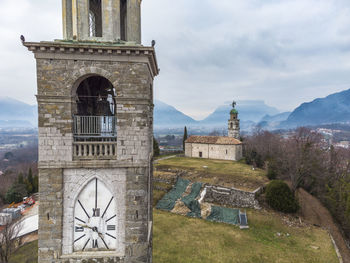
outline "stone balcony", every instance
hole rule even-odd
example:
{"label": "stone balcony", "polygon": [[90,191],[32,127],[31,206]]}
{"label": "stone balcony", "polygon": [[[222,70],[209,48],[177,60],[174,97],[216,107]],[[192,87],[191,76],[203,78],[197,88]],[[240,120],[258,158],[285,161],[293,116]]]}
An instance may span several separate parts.
{"label": "stone balcony", "polygon": [[117,137],[116,116],[74,116],[74,129],[73,134],[74,138],[73,147],[73,159],[77,160],[88,159],[86,160],[101,159],[116,159],[117,155]]}

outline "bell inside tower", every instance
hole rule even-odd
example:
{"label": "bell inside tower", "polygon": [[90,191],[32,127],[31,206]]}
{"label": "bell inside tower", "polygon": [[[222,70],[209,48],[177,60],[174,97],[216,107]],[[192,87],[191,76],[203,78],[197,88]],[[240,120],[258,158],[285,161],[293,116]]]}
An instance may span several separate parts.
{"label": "bell inside tower", "polygon": [[76,141],[85,140],[103,141],[106,139],[112,139],[116,137],[116,111],[115,90],[111,82],[105,78],[100,76],[92,76],[83,80],[79,85],[76,92],[76,114],[74,117],[74,137]]}
{"label": "bell inside tower", "polygon": [[89,36],[92,37],[102,37],[102,5],[101,0],[89,0]]}

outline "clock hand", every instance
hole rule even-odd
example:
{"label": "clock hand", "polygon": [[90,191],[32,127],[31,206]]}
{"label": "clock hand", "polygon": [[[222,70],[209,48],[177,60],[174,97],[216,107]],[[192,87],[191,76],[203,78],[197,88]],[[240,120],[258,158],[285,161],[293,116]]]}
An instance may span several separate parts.
{"label": "clock hand", "polygon": [[94,228],[87,225],[79,224],[78,224],[80,227],[92,229],[93,231]]}
{"label": "clock hand", "polygon": [[89,228],[90,229],[94,231],[92,232],[97,232],[97,234],[101,237],[102,236],[103,238],[103,234],[100,232],[99,232],[97,227],[91,227],[87,225],[77,224],[80,226],[85,228]]}

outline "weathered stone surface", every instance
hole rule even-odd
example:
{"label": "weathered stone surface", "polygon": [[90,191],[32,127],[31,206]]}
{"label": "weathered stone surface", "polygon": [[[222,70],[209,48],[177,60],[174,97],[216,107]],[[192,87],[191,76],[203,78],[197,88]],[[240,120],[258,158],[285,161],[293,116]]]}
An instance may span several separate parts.
{"label": "weathered stone surface", "polygon": [[[151,167],[153,131],[153,100],[152,87],[153,77],[148,64],[142,55],[130,62],[119,62],[112,59],[100,61],[94,54],[71,54],[71,60],[54,53],[46,52],[44,57],[37,53],[39,125],[39,170],[40,198],[39,221],[39,263],[63,263],[102,262],[106,263],[123,262],[151,262],[152,244],[149,230],[152,219],[152,195],[151,184],[152,172]],[[107,78],[113,85],[116,90],[117,141],[117,153],[115,159],[109,160],[81,160],[73,158],[73,115],[77,113],[75,102],[75,92],[80,82],[85,78],[92,75],[98,75]],[[119,233],[118,240],[120,245],[113,256],[77,256],[72,249],[72,233],[73,203],[81,188],[95,175],[107,184],[112,184],[114,189],[114,195],[118,201],[120,216],[118,223],[124,231]]]}
{"label": "weathered stone surface", "polygon": [[251,208],[260,209],[259,201],[256,199],[256,195],[259,194],[262,189],[260,188],[252,192],[245,191],[233,188],[228,188],[216,186],[206,185],[205,189],[206,193],[204,198],[204,202],[220,204],[221,205],[228,205],[233,207],[244,208]]}
{"label": "weathered stone surface", "polygon": [[[63,34],[65,39],[71,40],[76,39],[86,41],[86,40],[93,41],[91,40],[100,41],[113,41],[122,40],[132,42],[139,44],[141,43],[141,19],[140,12],[141,0],[130,0],[126,1],[127,5],[126,8],[121,8],[120,0],[102,1],[103,3],[101,7],[101,16],[96,16],[95,19],[96,24],[101,24],[101,33],[95,36],[90,35],[90,26],[88,17],[89,3],[88,1],[81,1],[63,0]],[[76,6],[73,6],[72,3],[76,3]],[[121,26],[125,27],[121,30]]]}
{"label": "weathered stone surface", "polygon": [[186,141],[185,146],[185,156],[187,157],[202,158],[212,159],[229,160],[236,161],[241,159],[242,157],[242,146],[241,144],[235,145],[223,145],[213,144],[191,143],[187,143]]}

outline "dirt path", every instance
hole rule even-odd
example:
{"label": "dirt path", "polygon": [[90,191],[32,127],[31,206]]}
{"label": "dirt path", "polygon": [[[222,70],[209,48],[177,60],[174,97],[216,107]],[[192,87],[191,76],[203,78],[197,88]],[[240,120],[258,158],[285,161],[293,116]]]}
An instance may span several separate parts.
{"label": "dirt path", "polygon": [[177,155],[172,155],[164,157],[154,160],[154,163],[156,163],[162,160],[164,160],[172,158],[177,157]]}
{"label": "dirt path", "polygon": [[303,216],[305,221],[312,224],[320,226],[326,229],[331,233],[342,257],[344,263],[350,263],[350,251],[347,246],[343,237],[338,227],[335,223],[330,213],[322,204],[319,200],[302,189],[298,189],[297,193],[299,201],[301,208],[301,212]]}

